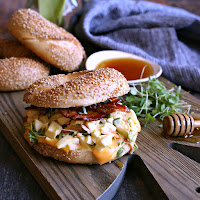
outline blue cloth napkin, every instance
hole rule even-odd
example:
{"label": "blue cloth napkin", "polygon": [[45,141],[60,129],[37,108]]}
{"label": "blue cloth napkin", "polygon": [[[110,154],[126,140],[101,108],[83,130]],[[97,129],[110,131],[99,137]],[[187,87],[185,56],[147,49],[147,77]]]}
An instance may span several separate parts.
{"label": "blue cloth napkin", "polygon": [[71,22],[71,30],[82,43],[85,48],[88,55],[96,51],[104,49],[112,49],[124,51],[144,57],[157,63],[162,67],[163,71],[162,75],[178,85],[182,85],[184,88],[200,92],[200,17],[181,9],[145,1],[123,0],[91,0],[84,6],[83,10],[74,17]]}

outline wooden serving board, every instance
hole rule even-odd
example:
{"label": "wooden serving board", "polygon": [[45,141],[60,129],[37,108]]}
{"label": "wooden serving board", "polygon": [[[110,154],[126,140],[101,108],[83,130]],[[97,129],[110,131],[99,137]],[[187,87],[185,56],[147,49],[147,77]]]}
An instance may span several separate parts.
{"label": "wooden serving board", "polygon": [[[126,156],[109,164],[99,165],[73,165],[64,163],[39,155],[35,150],[30,147],[23,137],[23,118],[26,106],[22,101],[24,92],[9,92],[7,93],[0,93],[0,127],[1,131],[21,159],[41,186],[42,188],[50,199],[95,199],[108,200],[113,198],[123,180],[127,165],[127,156]],[[148,169],[153,176],[155,180],[169,199],[177,199],[181,200],[188,199],[200,199],[200,165],[197,159],[192,159],[192,155],[188,157],[186,151],[185,155],[174,149],[177,144],[189,145],[195,147],[194,157],[198,157],[200,149],[200,144],[194,144],[183,142],[177,142],[166,139],[162,135],[162,130],[159,126],[160,122],[156,121],[149,124],[147,127],[143,128],[137,139],[137,143],[140,148],[135,152],[141,158]],[[200,107],[200,101],[184,91],[183,99],[192,105],[192,109],[196,112]],[[169,86],[172,84],[162,77],[161,80]],[[123,167],[119,167],[119,161],[123,163]]]}

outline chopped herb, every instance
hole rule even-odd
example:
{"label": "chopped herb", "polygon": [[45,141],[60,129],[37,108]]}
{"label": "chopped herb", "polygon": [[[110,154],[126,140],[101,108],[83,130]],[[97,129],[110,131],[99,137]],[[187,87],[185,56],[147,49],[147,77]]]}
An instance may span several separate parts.
{"label": "chopped herb", "polygon": [[52,117],[58,109],[56,108],[49,108],[45,109],[44,115],[47,115],[49,112],[50,116],[51,117]]}
{"label": "chopped herb", "polygon": [[134,134],[133,132],[129,132],[128,134],[128,138],[129,142],[133,142],[133,138]]}
{"label": "chopped herb", "polygon": [[83,136],[85,136],[90,135],[88,133],[83,131],[84,132],[81,132]]}
{"label": "chopped herb", "polygon": [[113,120],[113,124],[116,126],[121,123],[121,118],[116,118]]}
{"label": "chopped herb", "polygon": [[33,135],[32,134],[30,130],[29,133],[29,139],[31,143],[36,144],[38,143],[38,138]]}
{"label": "chopped herb", "polygon": [[60,134],[56,136],[56,138],[61,139],[65,136],[66,136],[66,133],[62,133],[62,131]]}
{"label": "chopped herb", "polygon": [[110,99],[106,99],[108,100],[104,101],[104,103],[112,102],[112,100]]}
{"label": "chopped herb", "polygon": [[179,113],[189,113],[189,112],[191,105],[190,105],[185,102],[180,100],[181,96],[180,89],[181,91],[181,89],[180,85],[176,91],[175,90],[175,86],[172,86],[172,88],[168,90],[164,85],[164,83],[155,78],[150,77],[149,81],[146,83],[141,83],[130,86],[130,92],[126,95],[120,98],[123,100],[123,104],[127,105],[130,109],[134,110],[137,116],[145,119],[145,123],[144,126],[146,126],[148,122],[154,121],[158,116],[161,120],[163,120],[165,116],[172,114]]}
{"label": "chopped herb", "polygon": [[80,114],[88,114],[86,108],[87,107],[81,107],[82,111],[77,112]]}
{"label": "chopped herb", "polygon": [[29,137],[31,143],[37,144],[38,142],[38,138],[43,138],[46,136],[42,135],[41,134],[41,133],[37,131],[36,132],[33,126],[33,123],[31,122],[30,124]]}
{"label": "chopped herb", "polygon": [[120,146],[122,146],[124,143],[124,141],[123,141],[118,144]]}
{"label": "chopped herb", "polygon": [[111,114],[107,114],[106,118],[107,116],[107,118],[111,118]]}
{"label": "chopped herb", "polygon": [[134,154],[132,153],[135,152],[138,148],[137,144],[135,143],[133,148],[130,153],[130,154]]}
{"label": "chopped herb", "polygon": [[120,148],[117,153],[117,156],[120,157],[122,156],[125,150],[124,148]]}
{"label": "chopped herb", "polygon": [[104,124],[105,123],[107,122],[106,119],[102,118],[101,120],[100,118],[100,123]]}

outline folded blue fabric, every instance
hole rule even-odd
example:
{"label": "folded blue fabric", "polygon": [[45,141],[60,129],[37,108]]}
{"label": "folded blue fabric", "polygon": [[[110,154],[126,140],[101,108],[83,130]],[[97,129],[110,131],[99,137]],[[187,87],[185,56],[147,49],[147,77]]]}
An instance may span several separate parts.
{"label": "folded blue fabric", "polygon": [[112,49],[119,50],[135,54],[144,57],[157,63],[162,66],[163,72],[163,76],[175,83],[188,89],[200,92],[200,17],[181,9],[145,1],[121,0],[92,0],[86,4],[81,12],[72,21],[71,25],[73,33],[78,37],[84,46],[88,54],[101,49]]}

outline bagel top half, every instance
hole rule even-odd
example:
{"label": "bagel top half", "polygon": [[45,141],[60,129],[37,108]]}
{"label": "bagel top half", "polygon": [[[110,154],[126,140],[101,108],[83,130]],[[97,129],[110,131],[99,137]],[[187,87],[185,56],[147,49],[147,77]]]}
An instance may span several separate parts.
{"label": "bagel top half", "polygon": [[34,10],[28,9],[20,9],[14,13],[9,21],[8,29],[13,36],[22,43],[39,57],[49,63],[62,70],[70,72],[78,69],[85,57],[85,52],[82,46],[78,40],[74,36],[68,32],[47,20]]}
{"label": "bagel top half", "polygon": [[116,70],[112,68],[102,68],[91,71],[86,71],[76,72],[65,75],[61,74],[47,77],[41,79],[37,81],[28,88],[24,95],[24,101],[29,104],[39,107],[62,108],[75,107],[84,106],[88,106],[96,103],[103,102],[110,98],[115,97],[121,96],[129,92],[129,86],[126,79],[121,73]]}

